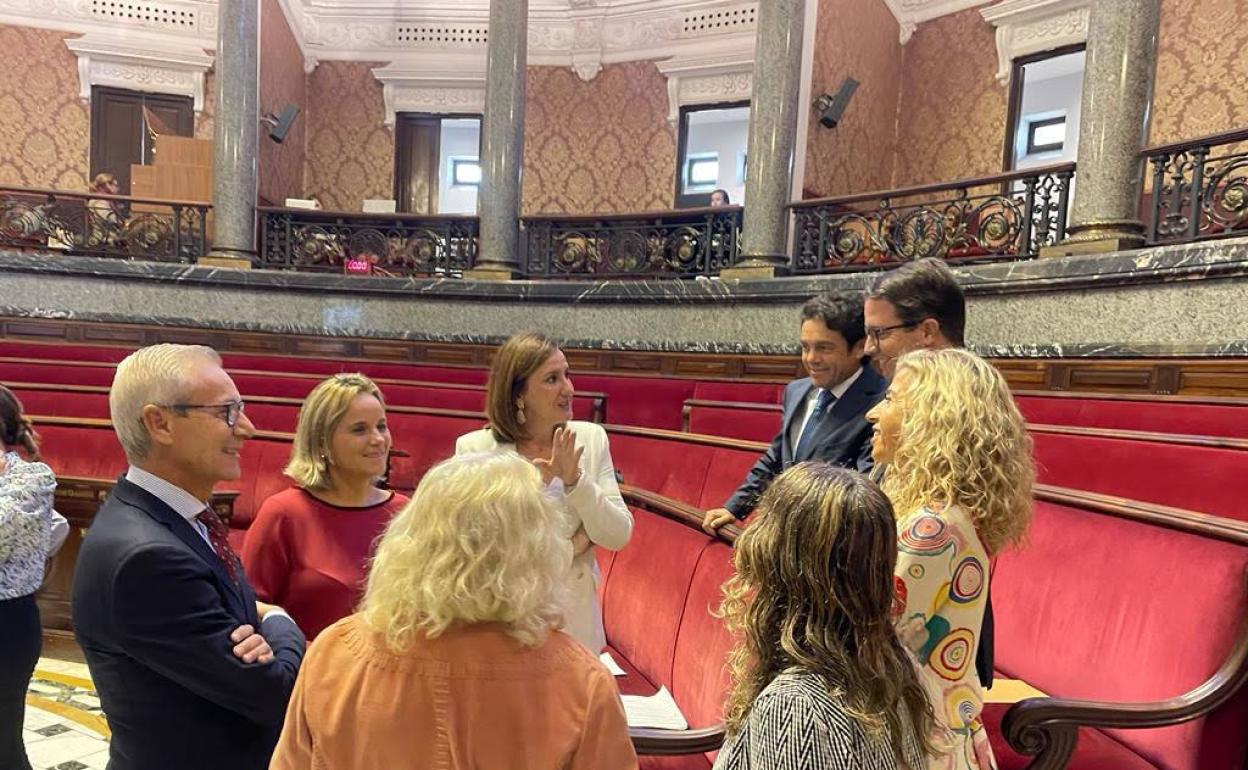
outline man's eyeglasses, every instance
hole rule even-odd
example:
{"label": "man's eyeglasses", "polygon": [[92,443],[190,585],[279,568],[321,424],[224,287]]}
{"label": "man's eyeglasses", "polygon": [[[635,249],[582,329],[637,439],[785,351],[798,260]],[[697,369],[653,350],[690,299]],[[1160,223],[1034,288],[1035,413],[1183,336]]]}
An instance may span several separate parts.
{"label": "man's eyeglasses", "polygon": [[164,405],[168,408],[183,414],[192,410],[201,410],[213,412],[231,428],[235,426],[239,417],[243,413],[245,405],[242,399],[221,404],[209,405],[187,404],[176,404]]}
{"label": "man's eyeglasses", "polygon": [[881,327],[866,327],[865,332],[866,336],[878,347],[882,338],[887,338],[892,331],[905,328],[912,328],[918,325],[919,321],[912,323],[904,323]]}

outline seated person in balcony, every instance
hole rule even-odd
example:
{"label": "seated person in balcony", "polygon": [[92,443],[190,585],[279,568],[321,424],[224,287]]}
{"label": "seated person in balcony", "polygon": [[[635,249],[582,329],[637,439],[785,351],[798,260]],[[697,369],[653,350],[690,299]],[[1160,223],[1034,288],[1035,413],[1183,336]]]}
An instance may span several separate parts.
{"label": "seated person in balcony", "polygon": [[100,508],[79,552],[72,603],[74,628],[111,729],[110,770],[239,770],[267,768],[305,647],[304,635],[282,609],[258,601],[228,540],[226,525],[209,504],[215,484],[241,477],[240,450],[253,431],[237,389],[214,350],[201,346],[163,344],[139,349],[118,364],[109,395],[111,420],[130,465]]}
{"label": "seated person in balcony", "polygon": [[709,205],[711,207],[721,207],[731,205],[729,195],[727,191],[721,188],[713,190],[710,196]]}
{"label": "seated person in balcony", "polygon": [[[86,205],[92,247],[110,244],[117,239],[123,219],[119,201],[113,200],[89,199]],[[109,173],[103,172],[96,175],[90,186],[89,192],[108,195],[118,195],[120,190],[119,184],[114,176]]]}
{"label": "seated person in balcony", "polygon": [[893,570],[897,555],[895,521],[890,503],[877,486],[861,474],[820,462],[798,464],[780,475],[761,498],[759,521],[737,539],[734,558],[737,573],[725,583],[721,613],[740,641],[728,659],[733,682],[724,713],[728,739],[718,755],[714,770],[760,770],[765,767],[798,770],[886,770],[927,768],[936,722],[912,661],[892,629]]}
{"label": "seated person in balcony", "polygon": [[896,624],[900,641],[914,653],[921,667],[921,678],[937,718],[952,734],[954,764],[934,763],[930,767],[987,770],[996,766],[981,720],[983,696],[974,661],[985,610],[991,558],[1024,537],[1031,517],[1033,470],[1030,437],[1005,380],[993,366],[972,353],[957,349],[912,352],[900,358],[886,398],[867,415],[875,428],[874,455],[878,467],[886,467],[882,485],[897,515]]}
{"label": "seated person in balcony", "polygon": [[247,533],[241,557],[259,600],[284,606],[311,641],[326,627],[353,612],[363,592],[367,565],[375,542],[391,518],[407,501],[406,497],[377,487],[377,482],[386,472],[391,441],[382,394],[375,384],[362,374],[337,374],[318,384],[301,406],[290,462],[284,472],[298,485],[265,499]]}
{"label": "seated person in balcony", "polygon": [[565,630],[597,655],[606,645],[596,590],[601,576],[591,546],[596,545],[612,550],[621,550],[631,538],[633,520],[618,488],[606,433],[599,424],[572,420],[573,389],[565,356],[552,340],[537,332],[522,332],[507,339],[494,358],[487,386],[488,427],[462,436],[456,442],[456,454],[500,449],[518,454],[535,464],[560,501],[559,531],[574,544],[574,559],[568,575],[570,602]]}
{"label": "seated person in balcony", "polygon": [[572,546],[560,530],[563,513],[533,464],[508,451],[458,455],[434,467],[422,480],[410,503],[392,520],[379,544],[360,611],[326,629],[312,647],[295,689],[271,770],[493,768],[513,770],[635,770],[637,764],[615,682],[593,653],[558,629],[562,624]]}
{"label": "seated person in balcony", "polygon": [[16,395],[0,385],[0,555],[0,641],[0,767],[9,770],[30,770],[23,739],[25,700],[30,679],[40,654],[42,630],[35,594],[43,581],[47,560],[59,550],[69,531],[67,521],[53,509],[56,480],[51,468],[39,461],[38,438]]}
{"label": "seated person in balcony", "polygon": [[885,383],[869,366],[865,366],[862,303],[861,295],[850,291],[818,295],[802,305],[800,335],[802,362],[809,375],[786,385],[781,429],[743,483],[722,508],[707,511],[702,527],[712,533],[725,524],[746,518],[774,478],[798,461],[819,460],[864,471],[870,467],[870,428],[865,419],[866,411],[884,395]]}

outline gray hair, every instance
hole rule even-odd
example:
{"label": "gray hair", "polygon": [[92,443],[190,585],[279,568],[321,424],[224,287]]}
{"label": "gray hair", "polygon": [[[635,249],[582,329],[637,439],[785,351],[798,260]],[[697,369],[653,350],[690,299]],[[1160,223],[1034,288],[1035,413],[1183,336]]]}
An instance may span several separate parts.
{"label": "gray hair", "polygon": [[221,358],[213,348],[199,345],[159,344],[137,350],[118,363],[109,395],[110,413],[114,429],[129,461],[133,463],[145,459],[150,449],[150,436],[142,419],[142,410],[147,404],[167,405],[179,402],[191,385],[187,375],[192,365],[201,361],[221,365]]}

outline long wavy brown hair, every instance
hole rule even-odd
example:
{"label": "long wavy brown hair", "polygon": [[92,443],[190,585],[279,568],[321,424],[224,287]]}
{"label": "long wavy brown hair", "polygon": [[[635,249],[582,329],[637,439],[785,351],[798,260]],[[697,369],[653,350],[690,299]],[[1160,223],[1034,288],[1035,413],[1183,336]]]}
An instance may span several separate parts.
{"label": "long wavy brown hair", "polygon": [[891,747],[903,766],[913,763],[903,748],[907,734],[928,753],[936,752],[932,742],[936,721],[912,661],[897,638],[891,617],[896,556],[896,527],[891,504],[875,483],[860,474],[821,463],[801,463],[780,474],[760,500],[757,521],[737,539],[735,553],[736,574],[725,583],[720,614],[740,640],[728,659],[734,683],[727,700],[725,721],[730,735],[740,731],[756,698],[775,677],[793,666],[820,676],[831,693],[842,698],[849,712],[871,738]]}

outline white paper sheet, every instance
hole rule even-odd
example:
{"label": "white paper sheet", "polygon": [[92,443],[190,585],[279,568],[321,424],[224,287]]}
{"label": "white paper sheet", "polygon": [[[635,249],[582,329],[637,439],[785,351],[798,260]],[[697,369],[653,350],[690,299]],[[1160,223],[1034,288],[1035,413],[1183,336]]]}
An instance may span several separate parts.
{"label": "white paper sheet", "polygon": [[629,726],[677,730],[688,730],[688,723],[670,694],[665,687],[660,687],[659,691],[652,696],[621,695],[621,697]]}
{"label": "white paper sheet", "polygon": [[618,677],[625,676],[626,673],[611,656],[609,653],[604,651],[600,655],[600,660],[612,675]]}

